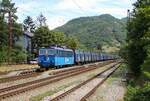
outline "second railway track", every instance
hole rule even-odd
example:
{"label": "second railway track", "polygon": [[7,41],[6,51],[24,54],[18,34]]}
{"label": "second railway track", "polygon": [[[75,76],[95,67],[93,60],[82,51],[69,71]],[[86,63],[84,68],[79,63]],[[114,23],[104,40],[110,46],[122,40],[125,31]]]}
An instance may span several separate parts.
{"label": "second railway track", "polygon": [[[119,66],[115,67],[117,64],[116,64],[112,66],[111,67],[104,70],[95,76],[94,76],[87,80],[74,87],[67,91],[51,99],[50,101],[86,101],[86,97],[87,99],[98,87],[100,85],[116,70]],[[88,87],[88,82],[91,86],[92,84],[94,80],[97,81],[93,88],[91,87],[90,90],[83,89],[86,88]],[[84,96],[84,94],[86,90],[86,94]],[[81,91],[85,90],[84,93]],[[99,79],[96,78],[98,78],[101,77],[99,81]],[[82,88],[83,87],[85,88]],[[80,89],[82,90],[79,90]],[[80,93],[81,92],[83,93]]]}

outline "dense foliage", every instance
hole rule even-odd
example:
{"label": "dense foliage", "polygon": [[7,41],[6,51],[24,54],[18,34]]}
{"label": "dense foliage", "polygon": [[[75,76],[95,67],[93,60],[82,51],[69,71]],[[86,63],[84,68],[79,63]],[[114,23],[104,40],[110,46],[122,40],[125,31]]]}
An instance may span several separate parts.
{"label": "dense foliage", "polygon": [[32,18],[29,16],[27,16],[23,23],[23,25],[24,31],[28,31],[33,33],[34,32],[36,27],[34,22]]}
{"label": "dense foliage", "polygon": [[65,41],[65,37],[63,33],[57,32],[57,33],[50,31],[48,27],[47,26],[43,26],[36,29],[38,30],[35,31],[34,40],[33,38],[34,43],[34,47],[38,48],[43,47],[47,47],[51,45],[58,44],[63,44]]}
{"label": "dense foliage", "polygon": [[149,101],[150,97],[150,67],[149,69],[150,63],[150,0],[136,0],[138,1],[134,4],[134,8],[133,12],[131,12],[128,20],[127,31],[128,29],[127,38],[127,43],[121,52],[122,56],[126,61],[130,70],[132,71],[134,75],[132,79],[132,83],[131,84],[131,79],[129,85],[127,92],[125,96],[125,101]]}
{"label": "dense foliage", "polygon": [[122,19],[121,20],[114,17],[108,14],[104,14],[104,15],[89,17],[83,17],[74,19],[70,21],[66,24],[60,27],[55,29],[55,31],[59,31],[63,32],[67,35],[76,36],[78,39],[80,43],[82,48],[85,47],[88,49],[92,50],[95,49],[100,46],[100,48],[104,49],[103,48],[104,46],[113,47],[117,47],[121,44],[124,43],[126,35],[125,24],[126,26],[126,18]]}
{"label": "dense foliage", "polygon": [[74,37],[67,37],[64,33],[60,32],[56,32],[50,31],[48,27],[46,26],[40,26],[42,27],[38,27],[35,31],[33,39],[33,45],[34,49],[38,50],[39,48],[44,47],[48,47],[52,45],[67,46],[68,48],[75,49],[77,48],[79,43],[78,44],[78,40]]}
{"label": "dense foliage", "polygon": [[125,101],[149,101],[150,97],[150,83],[145,84],[142,88],[140,87],[133,87],[129,86],[127,92],[125,96]]}
{"label": "dense foliage", "polygon": [[[34,56],[38,55],[37,54],[38,49],[42,47],[47,47],[51,45],[61,45],[66,46],[70,48],[75,49],[78,47],[78,39],[77,41],[76,37],[66,36],[64,33],[60,32],[55,32],[50,30],[46,24],[46,16],[45,18],[43,14],[40,14],[37,18],[37,25],[30,16],[27,16],[24,21],[23,24],[20,24],[16,22],[17,20],[17,16],[15,15],[17,11],[17,8],[15,7],[15,3],[11,3],[11,0],[2,0],[1,4],[0,5],[0,46],[0,63],[18,63],[31,59],[31,57],[35,58]],[[28,50],[23,50],[23,46],[17,43],[24,41],[19,38],[23,37],[23,31],[25,31],[30,32],[34,34],[34,36],[32,39],[33,52],[28,52]],[[11,26],[12,38],[12,44],[11,49],[10,51],[9,44],[9,40],[10,42],[9,36],[10,32],[9,25],[10,19],[7,19],[10,17],[12,22]],[[23,29],[22,31],[22,27],[23,25]],[[7,15],[11,14],[10,15],[10,16]]]}
{"label": "dense foliage", "polygon": [[[15,15],[17,11],[17,8],[15,7],[15,3],[11,3],[11,0],[2,0],[2,2],[0,4],[0,63],[5,62],[18,62],[18,60],[24,60],[26,56],[24,52],[20,47],[15,44],[19,39],[19,38],[22,33],[22,25],[16,22],[17,20],[17,16]],[[9,51],[8,45],[9,47],[9,24],[10,20],[7,18],[10,16],[8,16],[10,13],[11,22],[12,22],[11,26],[12,38],[12,43],[11,50],[9,53],[8,49]]]}
{"label": "dense foliage", "polygon": [[144,62],[145,59],[149,54],[148,50],[149,52],[150,34],[150,4],[149,6],[150,0],[144,1],[146,0],[139,0],[134,4],[135,8],[131,14],[131,16],[128,21],[128,25],[127,27],[128,31],[127,36],[127,56],[126,60],[133,73],[136,75],[139,75],[141,71],[141,66]]}

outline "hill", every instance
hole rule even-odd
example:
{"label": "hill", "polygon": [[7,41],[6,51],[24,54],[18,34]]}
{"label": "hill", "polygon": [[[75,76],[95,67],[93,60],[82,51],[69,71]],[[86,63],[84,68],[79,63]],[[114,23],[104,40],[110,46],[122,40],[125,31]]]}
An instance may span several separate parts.
{"label": "hill", "polygon": [[126,18],[120,19],[118,19],[108,14],[104,14],[99,16],[86,17],[82,17],[74,19],[68,22],[64,25],[55,29],[55,31],[59,31],[63,32],[67,35],[76,36],[79,41],[82,45],[81,46],[85,45],[84,46],[89,49],[93,49],[99,46],[103,49],[103,51],[109,52],[113,52],[118,50],[121,44],[125,41],[126,33]]}

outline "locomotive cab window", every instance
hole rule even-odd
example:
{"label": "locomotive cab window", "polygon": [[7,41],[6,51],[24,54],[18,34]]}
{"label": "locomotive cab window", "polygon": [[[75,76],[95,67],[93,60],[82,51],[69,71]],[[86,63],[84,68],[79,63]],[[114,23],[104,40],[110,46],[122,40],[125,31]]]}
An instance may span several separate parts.
{"label": "locomotive cab window", "polygon": [[49,49],[48,50],[48,55],[55,55],[56,51],[57,50]]}
{"label": "locomotive cab window", "polygon": [[66,56],[71,57],[73,56],[73,52],[72,51],[68,51],[68,55]]}
{"label": "locomotive cab window", "polygon": [[61,56],[60,57],[62,56],[62,51],[61,50],[57,50],[57,56]]}
{"label": "locomotive cab window", "polygon": [[39,55],[45,55],[46,54],[46,50],[44,49],[40,49],[39,51]]}

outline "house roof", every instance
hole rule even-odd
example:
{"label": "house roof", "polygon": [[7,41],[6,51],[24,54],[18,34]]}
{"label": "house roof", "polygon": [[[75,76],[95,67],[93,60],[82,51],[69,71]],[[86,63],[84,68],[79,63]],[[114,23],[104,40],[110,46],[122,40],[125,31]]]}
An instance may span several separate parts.
{"label": "house roof", "polygon": [[26,31],[25,30],[24,35],[30,36],[28,37],[33,37],[34,35],[34,34],[28,31]]}

